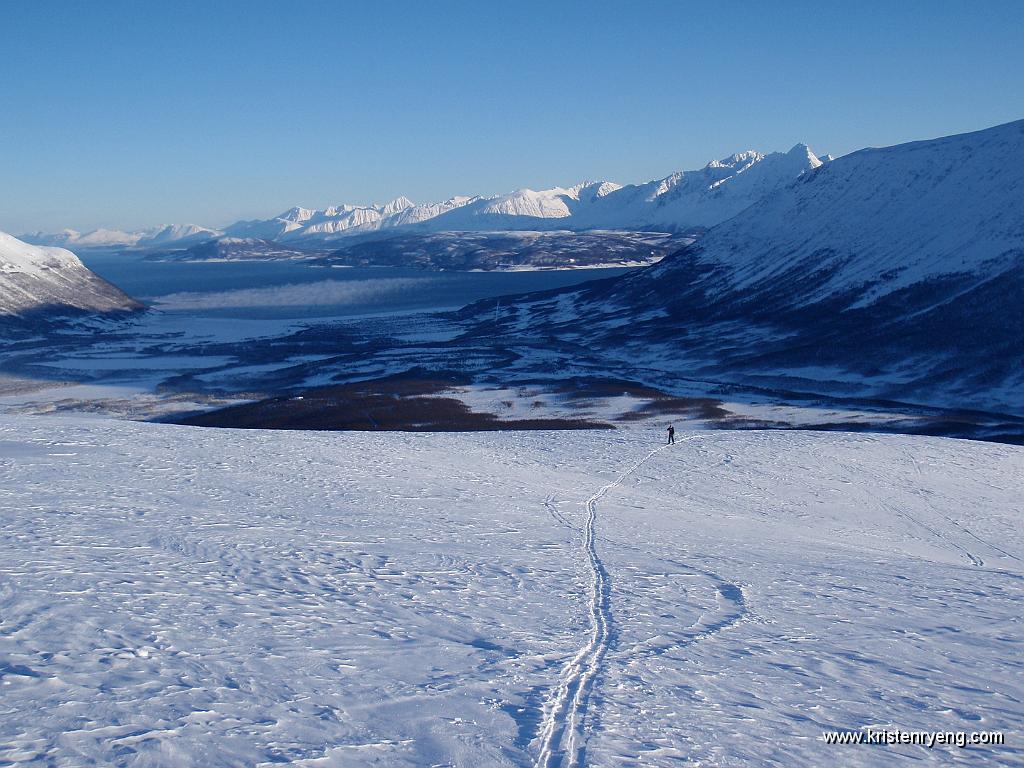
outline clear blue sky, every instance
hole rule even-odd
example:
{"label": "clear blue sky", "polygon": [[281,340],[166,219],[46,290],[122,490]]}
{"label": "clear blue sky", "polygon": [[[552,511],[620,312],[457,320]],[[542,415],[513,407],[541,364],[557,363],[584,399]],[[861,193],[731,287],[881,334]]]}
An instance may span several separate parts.
{"label": "clear blue sky", "polygon": [[1024,117],[1024,0],[841,2],[512,2],[305,2],[0,0],[0,229],[17,233],[38,229],[134,228],[173,221],[220,225],[239,218],[269,216],[295,204],[317,207],[340,202],[376,202],[404,194],[416,201],[602,179],[630,182],[655,178],[745,149],[786,150],[799,140],[836,155],[856,149],[973,130]]}

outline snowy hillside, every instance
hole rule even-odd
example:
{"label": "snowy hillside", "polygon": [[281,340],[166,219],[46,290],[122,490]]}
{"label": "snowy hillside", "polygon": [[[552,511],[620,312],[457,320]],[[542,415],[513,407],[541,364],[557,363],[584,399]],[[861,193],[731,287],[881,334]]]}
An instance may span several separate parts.
{"label": "snowy hillside", "polygon": [[666,178],[635,186],[627,186],[595,199],[576,214],[573,221],[577,227],[680,229],[713,226],[730,218],[767,195],[789,184],[803,173],[819,167],[822,163],[806,145],[798,144],[787,153],[774,153],[767,155],[751,151],[739,153],[719,161],[713,161],[700,170],[675,173]]}
{"label": "snowy hillside", "polygon": [[[457,434],[238,432],[90,419],[5,417],[0,420],[0,574],[0,762],[17,765],[204,766],[510,766],[643,765],[786,766],[1020,765],[1024,643],[1020,630],[1024,449],[941,439],[788,432],[693,432],[666,450],[648,431]],[[826,730],[1004,731],[1003,746],[829,746],[822,739]]]}
{"label": "snowy hillside", "polygon": [[703,250],[729,271],[729,290],[756,289],[784,271],[796,269],[821,278],[805,291],[784,300],[790,307],[856,291],[860,294],[851,306],[867,306],[894,292],[922,282],[959,274],[966,280],[988,281],[1024,263],[1024,120],[975,133],[881,149],[865,149],[828,164],[802,178],[785,193],[768,198],[742,216],[716,229],[703,245]]}
{"label": "snowy hillside", "polygon": [[698,243],[648,269],[615,280],[505,304],[503,320],[495,326],[493,302],[470,310],[463,316],[480,318],[479,335],[505,334],[514,343],[549,336],[577,345],[566,351],[577,365],[600,350],[600,364],[626,371],[642,369],[775,389],[891,399],[1024,415],[1024,239],[1024,125],[1022,121],[974,133],[880,149],[863,150],[822,165],[710,231]]}
{"label": "snowy hillside", "polygon": [[33,246],[4,233],[0,233],[0,320],[29,316],[35,317],[46,314],[65,314],[69,312],[109,312],[135,310],[140,306],[128,296],[87,269],[73,253],[62,248]]}
{"label": "snowy hillside", "polygon": [[620,188],[618,184],[606,182],[583,182],[569,188],[558,187],[544,190],[521,189],[507,194],[471,200],[465,204],[425,222],[423,227],[435,231],[465,231],[530,229],[535,227],[565,229],[577,229],[575,217],[577,213]]}

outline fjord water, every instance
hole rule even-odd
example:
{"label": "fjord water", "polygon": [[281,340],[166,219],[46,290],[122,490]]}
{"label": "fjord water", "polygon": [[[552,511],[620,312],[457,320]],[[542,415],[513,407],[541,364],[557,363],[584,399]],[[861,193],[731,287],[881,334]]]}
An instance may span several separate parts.
{"label": "fjord water", "polygon": [[138,254],[96,251],[79,254],[85,265],[132,296],[167,311],[179,311],[200,315],[252,318],[292,318],[402,312],[456,308],[481,299],[555,288],[623,274],[628,268],[615,268],[525,272],[435,272],[398,268],[330,268],[299,261],[210,262],[171,262],[149,261]]}

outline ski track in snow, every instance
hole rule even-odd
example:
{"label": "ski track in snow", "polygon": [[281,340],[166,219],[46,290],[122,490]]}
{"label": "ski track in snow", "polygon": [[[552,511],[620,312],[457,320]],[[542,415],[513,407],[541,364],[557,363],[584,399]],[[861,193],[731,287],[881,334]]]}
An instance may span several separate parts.
{"label": "ski track in snow", "polygon": [[[983,568],[986,564],[984,559],[972,551],[963,543],[946,534],[909,512],[901,506],[882,499],[876,493],[868,492],[872,499],[883,508],[887,509],[897,516],[928,532],[935,540],[957,551],[974,567]],[[993,543],[977,535],[953,518],[939,510],[920,487],[910,487],[911,495],[922,500],[930,512],[948,523],[956,533],[970,537],[974,542],[992,550],[1007,558],[1020,562],[1019,558]],[[920,463],[911,450],[903,448],[896,454],[904,456],[909,460],[919,481],[924,481],[924,474]]]}
{"label": "ski track in snow", "polygon": [[569,520],[558,508],[555,495],[552,494],[545,498],[544,505],[555,522],[560,525],[574,531],[578,531],[578,525]]}
{"label": "ski track in snow", "polygon": [[[0,765],[213,768],[241,765],[346,766],[723,766],[1024,765],[1018,730],[1024,706],[1020,622],[1024,449],[936,438],[804,432],[704,432],[652,450],[650,432],[449,434],[240,432],[78,418],[0,418]],[[954,731],[1004,730],[1008,741],[1002,749],[829,749],[820,741],[823,730],[869,727]]]}
{"label": "ski track in snow", "polygon": [[881,499],[877,495],[871,494],[876,503],[892,512],[893,514],[906,520],[928,532],[938,541],[948,545],[959,552],[973,567],[983,567],[985,564],[983,560],[949,537],[944,535],[940,531],[897,506]]}
{"label": "ski track in snow", "polygon": [[[932,512],[944,519],[957,529],[984,546],[993,550],[1003,556],[1019,562],[1021,559],[986,539],[979,536],[967,528],[963,524],[944,513],[935,506],[924,491],[920,488],[914,488],[912,492],[924,501]],[[903,449],[904,454],[909,457],[914,467],[916,475],[919,480],[924,480],[924,474],[919,461],[910,450]],[[975,566],[983,566],[984,562],[980,558],[961,547]]]}
{"label": "ski track in snow", "polygon": [[[597,550],[596,541],[597,502],[655,455],[671,445],[663,445],[650,451],[612,482],[603,486],[584,502],[585,518],[582,547],[591,575],[589,610],[591,629],[589,640],[563,668],[559,685],[546,707],[541,729],[540,749],[536,765],[541,768],[557,765],[570,768],[581,764],[581,755],[584,745],[583,723],[592,688],[598,675],[609,644],[611,618],[611,589],[610,578]],[[553,497],[549,496],[544,503],[555,518],[566,523],[553,504]],[[681,442],[696,438],[683,438]]]}

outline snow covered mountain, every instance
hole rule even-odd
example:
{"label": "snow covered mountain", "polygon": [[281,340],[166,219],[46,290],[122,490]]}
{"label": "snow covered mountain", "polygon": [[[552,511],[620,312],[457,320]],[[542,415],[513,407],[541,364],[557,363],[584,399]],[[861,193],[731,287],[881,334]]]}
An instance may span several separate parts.
{"label": "snow covered mountain", "polygon": [[647,184],[624,186],[608,181],[585,181],[573,186],[539,190],[525,189],[488,197],[456,197],[440,203],[416,205],[404,197],[382,206],[338,206],[319,211],[295,207],[271,220],[240,222],[225,229],[228,235],[274,239],[300,244],[338,240],[350,235],[399,229],[411,232],[466,232],[564,230],[656,230],[674,232],[712,226],[730,217],[770,193],[790,183],[802,173],[823,164],[803,143],[786,153],[763,154],[749,150],[708,164],[702,170],[679,172]]}
{"label": "snow covered mountain", "polygon": [[58,234],[35,233],[24,237],[34,244],[87,247],[183,247],[222,236],[287,243],[300,247],[321,247],[324,243],[376,233],[517,231],[560,230],[653,230],[675,232],[708,227],[724,221],[771,192],[788,184],[802,173],[820,166],[822,162],[802,143],[789,152],[765,154],[749,150],[712,162],[700,170],[679,172],[645,184],[624,186],[608,181],[586,181],[572,186],[540,190],[524,189],[493,196],[457,196],[444,201],[417,205],[404,196],[383,204],[360,205],[342,204],[319,210],[296,206],[271,218],[238,221],[220,230],[196,225],[173,225],[136,233],[99,230],[84,235],[70,229]]}
{"label": "snow covered mountain", "polygon": [[682,231],[713,226],[735,215],[764,196],[790,183],[802,173],[819,167],[822,163],[805,145],[799,144],[787,153],[764,154],[749,151],[711,162],[701,170],[674,173],[666,178],[639,185],[622,186],[611,182],[583,182],[572,187],[537,191],[524,189],[505,195],[478,199],[427,221],[424,227],[434,231],[468,231],[534,229],[566,229],[579,231],[597,229]]}
{"label": "snow covered mountain", "polygon": [[[583,182],[569,188],[557,187],[540,191],[522,189],[506,194],[483,198],[467,199],[466,203],[423,222],[421,228],[433,231],[494,231],[551,229],[576,230],[575,214],[598,199],[620,188],[619,184],[604,182]],[[597,229],[606,227],[590,227]]]}
{"label": "snow covered mountain", "polygon": [[0,321],[43,314],[62,315],[72,313],[104,313],[136,310],[141,306],[114,286],[99,277],[85,267],[73,253],[62,248],[30,245],[0,231]]}
{"label": "snow covered mountain", "polygon": [[752,151],[742,152],[721,160],[713,161],[700,170],[675,173],[663,179],[640,185],[631,185],[591,199],[574,215],[574,225],[578,228],[684,229],[714,226],[730,218],[767,195],[786,186],[803,173],[819,167],[822,163],[806,145],[798,144],[786,153],[774,153],[766,155]]}
{"label": "snow covered mountain", "polygon": [[39,232],[22,235],[21,240],[34,245],[79,248],[151,247],[173,245],[182,246],[215,238],[223,235],[221,231],[193,224],[163,225],[152,229],[133,232],[127,232],[119,230],[99,229],[83,233],[70,229],[50,234]]}
{"label": "snow covered mountain", "polygon": [[39,232],[22,235],[21,239],[28,243],[42,246],[65,247],[104,247],[133,246],[143,237],[143,233],[131,233],[118,230],[98,229],[83,233],[70,229],[66,229],[58,233],[50,234]]}
{"label": "snow covered mountain", "polygon": [[388,227],[397,228],[418,224],[434,218],[477,201],[477,197],[457,196],[441,202],[416,205],[412,205],[394,213],[389,216],[386,223]]}
{"label": "snow covered mountain", "polygon": [[331,240],[342,236],[373,231],[390,227],[389,221],[416,207],[408,198],[400,197],[382,205],[354,205],[344,204],[320,210],[294,207],[271,219],[240,221],[225,228],[225,234],[232,237],[271,240],[284,242],[300,240],[316,242]]}
{"label": "snow covered mountain", "polygon": [[135,245],[146,246],[184,245],[204,241],[222,235],[220,231],[193,224],[179,224],[177,225],[167,225],[141,234]]}
{"label": "snow covered mountain", "polygon": [[597,358],[603,366],[653,369],[693,378],[709,378],[768,388],[882,398],[1024,414],[1024,190],[1024,120],[973,133],[879,149],[866,149],[821,165],[711,230],[700,241],[652,267],[615,279],[503,303],[496,328],[494,302],[469,309],[464,316],[479,319],[478,335],[504,334],[519,345],[530,339],[560,339],[576,363]]}

